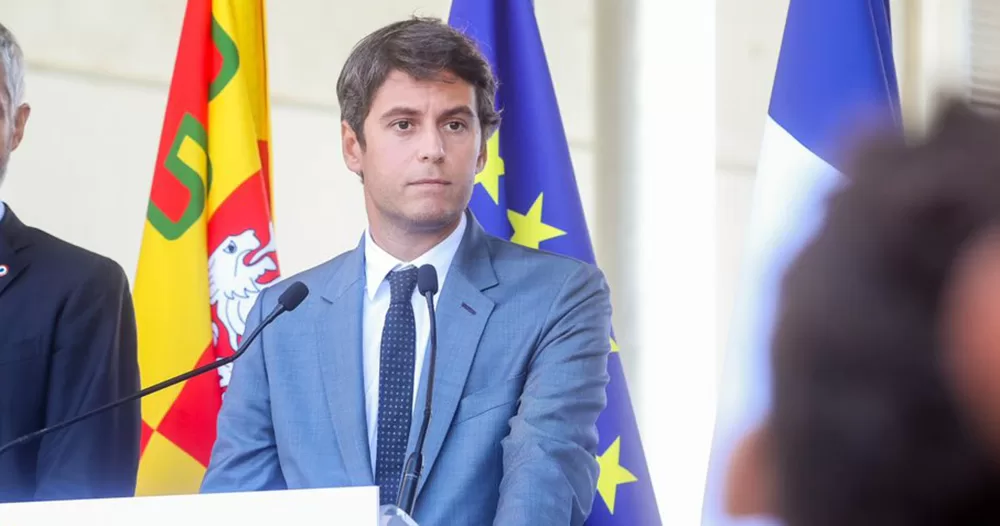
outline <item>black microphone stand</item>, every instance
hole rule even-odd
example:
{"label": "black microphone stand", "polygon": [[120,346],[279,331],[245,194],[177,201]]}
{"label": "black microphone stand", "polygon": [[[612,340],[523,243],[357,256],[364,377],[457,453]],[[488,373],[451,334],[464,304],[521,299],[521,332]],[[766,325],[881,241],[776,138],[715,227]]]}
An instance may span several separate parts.
{"label": "black microphone stand", "polygon": [[436,319],[433,298],[437,290],[437,278],[435,268],[430,265],[424,265],[418,270],[427,277],[418,281],[421,285],[421,291],[427,302],[429,317],[429,344],[430,350],[428,369],[427,394],[425,400],[424,414],[415,444],[414,450],[407,459],[404,470],[397,499],[397,507],[408,515],[412,516],[417,486],[423,468],[423,446],[431,414],[437,345]]}

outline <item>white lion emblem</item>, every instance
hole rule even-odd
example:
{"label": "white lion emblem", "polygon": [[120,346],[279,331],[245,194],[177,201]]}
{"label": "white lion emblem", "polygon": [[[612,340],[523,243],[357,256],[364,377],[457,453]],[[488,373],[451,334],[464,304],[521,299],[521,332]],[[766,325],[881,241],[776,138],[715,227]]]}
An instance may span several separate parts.
{"label": "white lion emblem", "polygon": [[[231,349],[235,351],[246,327],[247,316],[257,297],[265,286],[256,281],[267,272],[277,269],[277,264],[269,255],[275,252],[273,234],[268,245],[261,249],[261,243],[253,229],[249,229],[239,234],[227,237],[210,255],[208,263],[209,269],[210,303],[215,306],[218,318],[225,328]],[[220,383],[224,388],[228,385],[231,363],[220,370]],[[219,328],[213,320],[213,346],[218,344]],[[245,257],[257,250],[255,257],[247,264]]]}

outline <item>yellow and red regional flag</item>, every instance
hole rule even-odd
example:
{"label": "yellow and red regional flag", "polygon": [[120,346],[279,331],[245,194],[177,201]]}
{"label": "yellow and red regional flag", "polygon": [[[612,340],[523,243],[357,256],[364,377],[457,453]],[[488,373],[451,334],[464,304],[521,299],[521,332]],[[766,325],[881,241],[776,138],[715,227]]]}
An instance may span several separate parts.
{"label": "yellow and red regional flag", "polygon": [[[145,222],[134,293],[138,327],[140,365],[143,388],[231,354],[241,340],[248,312],[261,290],[279,277],[273,234],[270,165],[270,132],[263,0],[188,0],[168,99]],[[143,399],[143,438],[136,494],[145,495],[197,493],[216,437],[216,419],[231,368],[197,377]]]}

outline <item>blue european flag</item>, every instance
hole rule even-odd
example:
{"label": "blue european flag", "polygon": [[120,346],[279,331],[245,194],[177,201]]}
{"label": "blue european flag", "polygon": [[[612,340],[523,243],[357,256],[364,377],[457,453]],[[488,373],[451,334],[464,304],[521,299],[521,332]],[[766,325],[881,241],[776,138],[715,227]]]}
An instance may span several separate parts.
{"label": "blue european flag", "polygon": [[[478,176],[469,208],[489,233],[529,247],[566,255],[593,264],[595,260],[571,161],[570,154],[531,0],[453,0],[449,23],[476,40],[489,61],[500,84],[496,105],[502,110],[502,124],[487,145],[489,157],[485,168]],[[601,470],[597,493],[587,525],[597,526],[661,524],[617,345],[610,334],[613,351],[608,363],[610,383],[607,389],[608,405],[598,420],[599,439],[598,458]]]}

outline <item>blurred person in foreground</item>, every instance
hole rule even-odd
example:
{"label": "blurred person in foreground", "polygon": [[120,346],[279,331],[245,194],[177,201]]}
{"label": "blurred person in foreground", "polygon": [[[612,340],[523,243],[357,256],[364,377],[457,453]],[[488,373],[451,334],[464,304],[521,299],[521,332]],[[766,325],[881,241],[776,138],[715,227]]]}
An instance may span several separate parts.
{"label": "blurred person in foreground", "polygon": [[349,169],[361,177],[368,225],[355,248],[263,291],[247,319],[249,333],[289,284],[301,279],[312,292],[294,313],[276,320],[236,363],[218,421],[218,436],[201,490],[207,492],[378,485],[382,505],[396,503],[405,456],[413,450],[427,389],[428,309],[417,287],[417,268],[429,264],[436,270],[441,291],[436,295],[438,345],[432,412],[424,446],[424,464],[413,515],[420,525],[582,525],[590,511],[597,485],[597,418],[605,406],[611,310],[609,289],[599,268],[577,260],[520,246],[487,234],[468,209],[476,174],[485,168],[487,141],[500,122],[494,107],[497,83],[486,60],[470,38],[439,20],[416,18],[381,27],[358,43],[344,65],[337,88],[342,116],[342,154]]}
{"label": "blurred person in foreground", "polygon": [[947,105],[927,138],[913,144],[886,139],[870,144],[845,173],[846,183],[830,200],[825,224],[792,265],[784,280],[772,350],[773,408],[765,424],[745,438],[734,457],[726,490],[729,512],[739,517],[772,517],[789,526],[948,526],[1000,524],[1000,120],[954,102]]}
{"label": "blurred person in foreground", "polygon": [[[0,446],[21,436],[68,419],[139,390],[136,331],[131,297],[125,273],[114,261],[75,246],[22,223],[7,204],[0,200]],[[141,429],[139,402],[134,402],[0,453],[0,502],[132,496],[135,489]],[[21,141],[31,108],[24,101],[24,57],[12,33],[0,24],[0,189],[11,155]]]}

